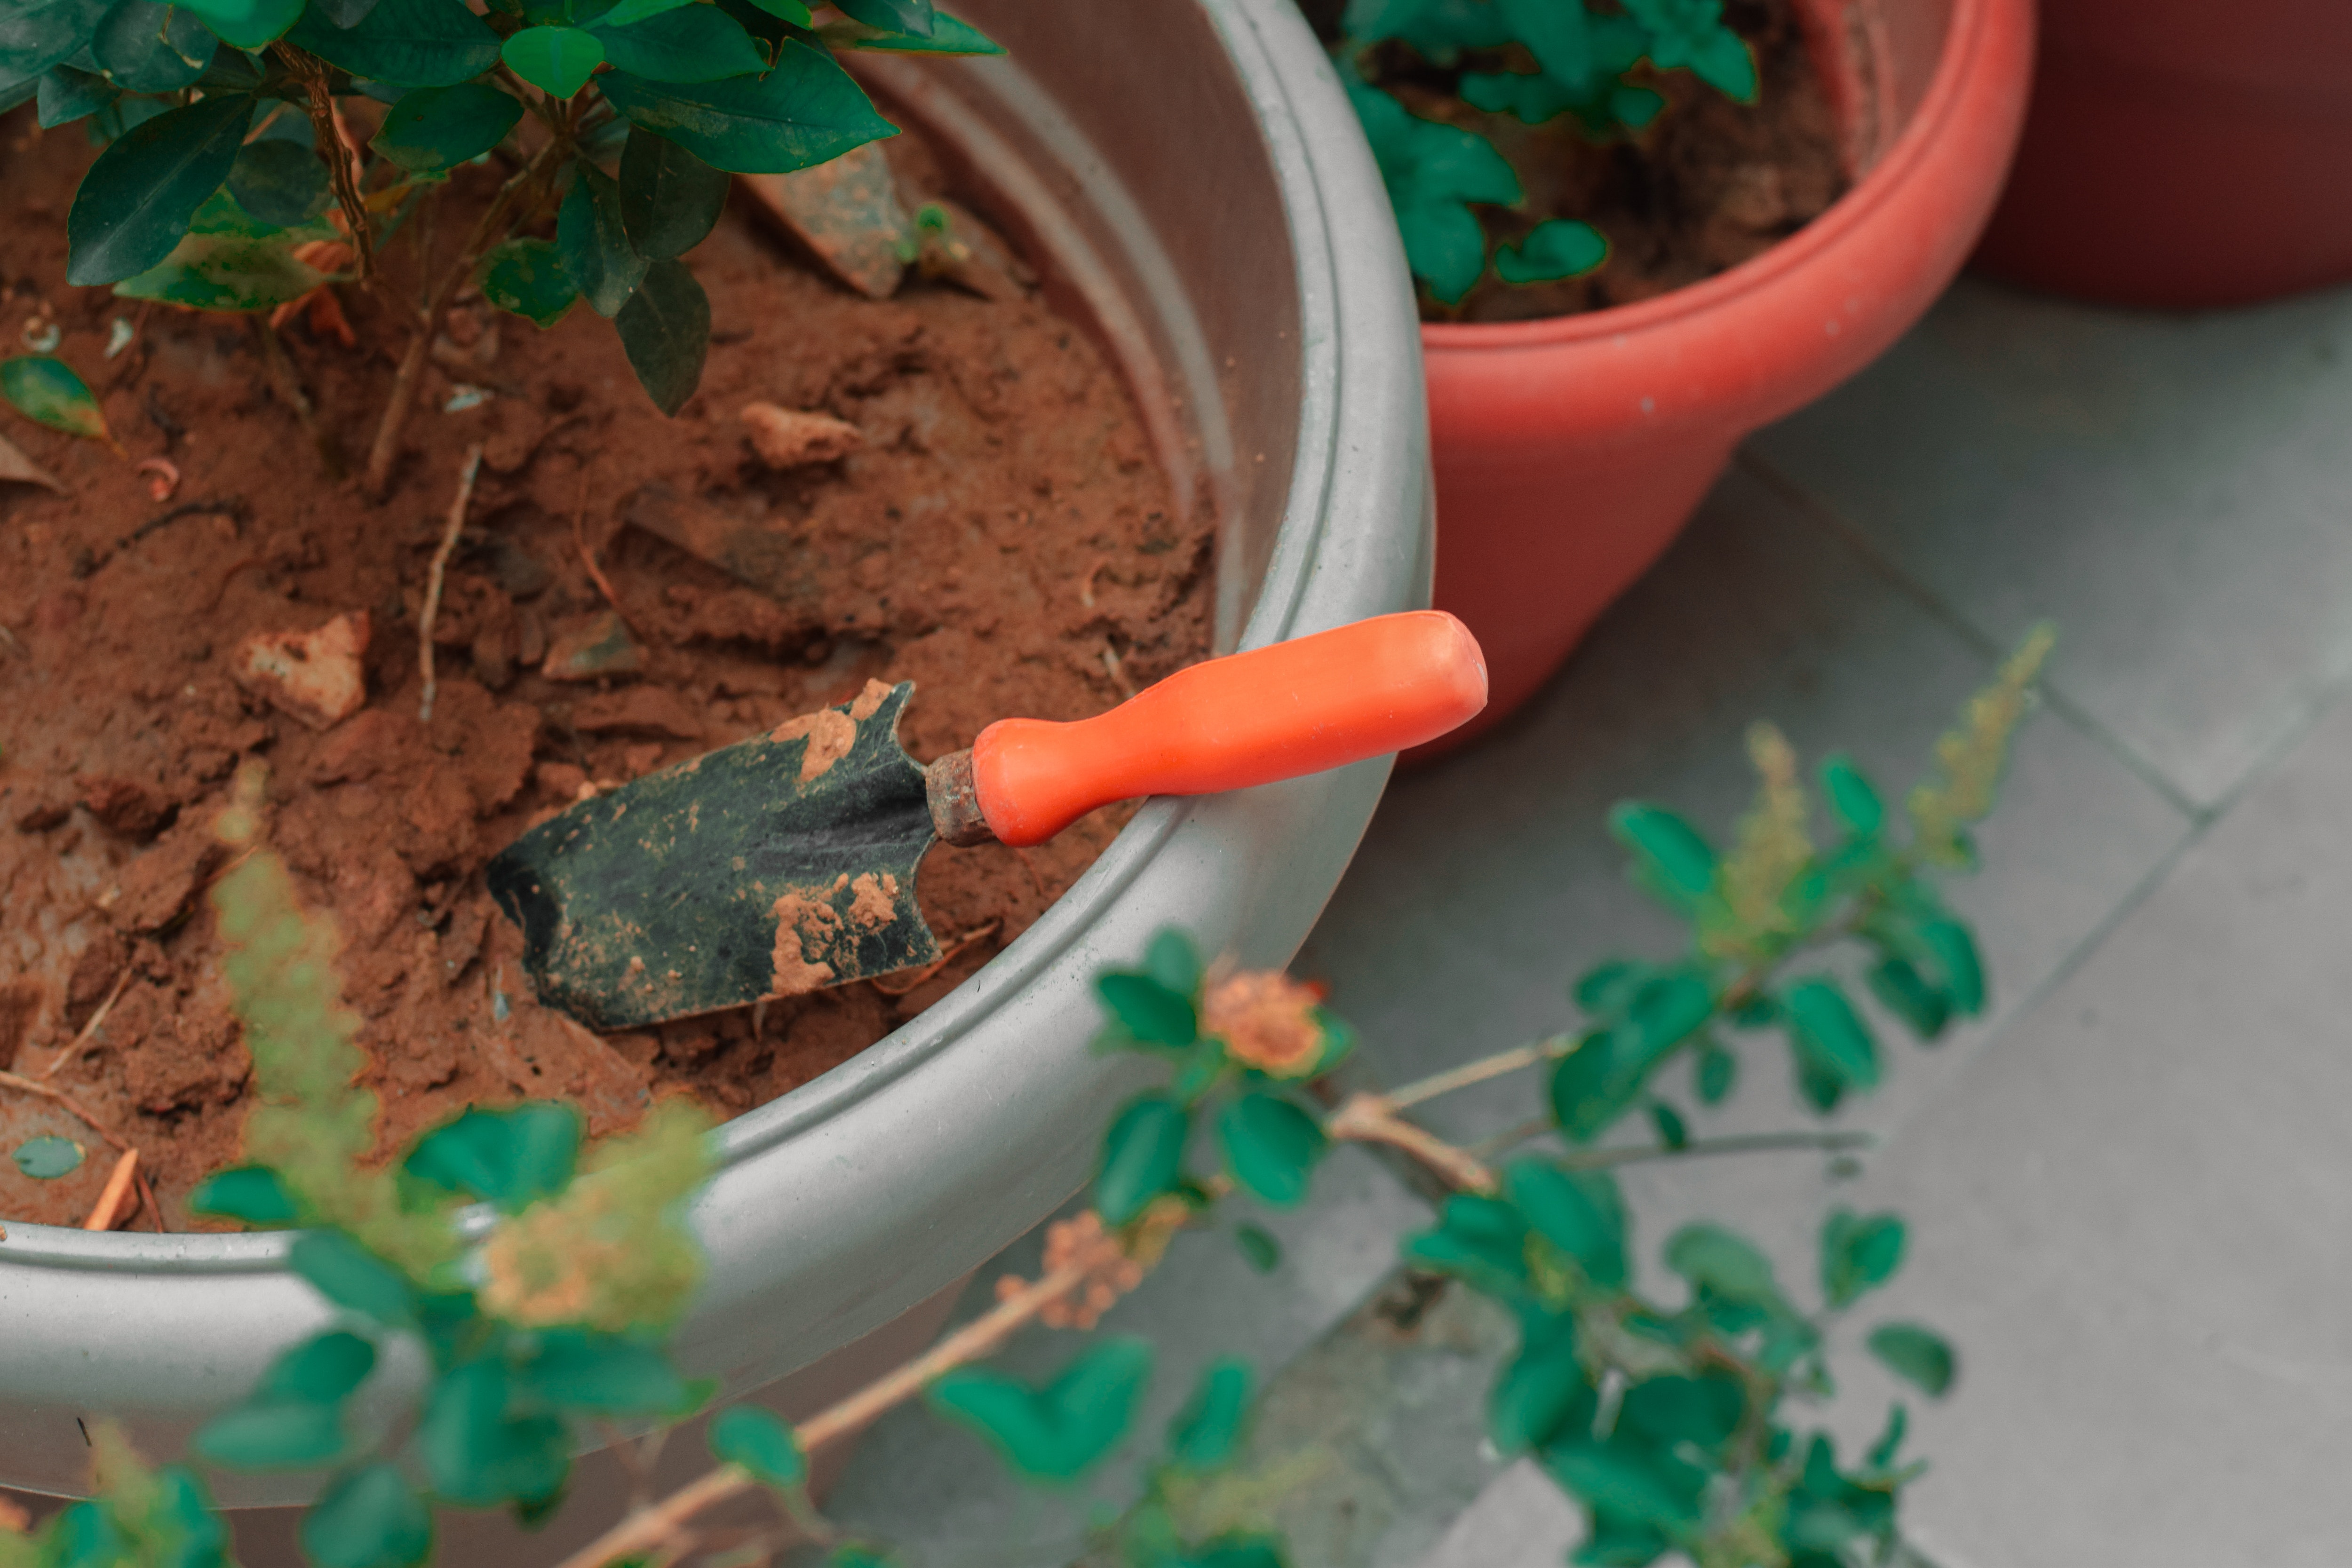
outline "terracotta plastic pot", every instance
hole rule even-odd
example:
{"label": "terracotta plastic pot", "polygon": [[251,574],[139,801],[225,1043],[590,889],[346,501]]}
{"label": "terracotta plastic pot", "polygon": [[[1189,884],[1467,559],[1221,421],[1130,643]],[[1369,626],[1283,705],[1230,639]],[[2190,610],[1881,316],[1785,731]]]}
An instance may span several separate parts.
{"label": "terracotta plastic pot", "polygon": [[[1401,252],[1362,238],[1390,221],[1377,170],[1326,57],[1288,0],[1163,0],[1111,12],[1089,0],[965,0],[955,8],[1010,47],[1008,58],[928,63],[879,57],[862,64],[891,107],[923,125],[934,148],[973,167],[986,212],[1041,257],[1057,301],[1092,326],[1125,373],[1186,508],[1219,520],[1217,644],[1253,646],[1427,602],[1431,538],[1419,343]],[[1136,1066],[1089,1052],[1095,972],[1141,953],[1155,929],[1172,921],[1253,967],[1287,963],[1339,881],[1379,800],[1390,764],[1378,759],[1276,786],[1146,804],[1075,886],[1003,952],[926,1012],[845,1063],[720,1129],[719,1170],[692,1212],[710,1268],[677,1343],[689,1372],[717,1378],[728,1398],[805,1373],[788,1404],[929,1330],[954,1284],[1065,1202],[1089,1176],[1101,1128],[1139,1080]],[[286,1268],[288,1236],[98,1234],[10,1223],[0,1254],[0,1486],[68,1495],[88,1483],[84,1418],[113,1415],[156,1460],[178,1458],[194,1428],[246,1396],[272,1356],[329,1319],[328,1308]],[[236,1509],[303,1501],[317,1476],[222,1476],[217,1495]],[[583,1483],[575,1506],[618,1510],[617,1488]],[[541,1540],[478,1562],[549,1562]]]}
{"label": "terracotta plastic pot", "polygon": [[1979,268],[2010,281],[2088,299],[2159,308],[2196,308],[2243,303],[2352,279],[2352,6],[2344,0],[2244,0],[2218,9],[2204,0],[2043,0],[2042,54],[2016,168],[1975,260]]}
{"label": "terracotta plastic pot", "polygon": [[1883,351],[1924,312],[1961,266],[1995,199],[2022,116],[2032,55],[2032,0],[1812,0],[1806,19],[1859,176],[1838,203],[1786,242],[1705,282],[1636,304],[1533,322],[1423,325],[1439,523],[1435,602],[1469,624],[1488,657],[1492,699],[1483,717],[1427,752],[1459,744],[1532,695],[1566,658],[1600,612],[1658,557],[1690,516],[1745,434],[1818,397]]}

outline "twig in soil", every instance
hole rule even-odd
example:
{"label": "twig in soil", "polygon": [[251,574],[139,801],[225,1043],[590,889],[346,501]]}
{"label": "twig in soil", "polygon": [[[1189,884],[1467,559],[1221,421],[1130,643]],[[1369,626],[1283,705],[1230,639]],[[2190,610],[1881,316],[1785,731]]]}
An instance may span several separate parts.
{"label": "twig in soil", "polygon": [[572,521],[575,544],[586,570],[603,596],[631,633],[642,642],[644,638],[623,607],[610,581],[601,568],[585,540],[583,525],[590,484],[589,476],[583,473],[580,497]]}
{"label": "twig in soil", "polygon": [[419,714],[420,722],[430,723],[436,689],[435,666],[434,629],[444,584],[446,563],[457,545],[483,454],[483,445],[478,442],[468,449],[457,494],[448,514],[444,535],[433,559],[420,621],[419,663],[424,683]]}
{"label": "twig in soil", "polygon": [[137,1188],[148,1216],[152,1228],[157,1234],[166,1233],[160,1207],[160,1201],[142,1165],[135,1168],[134,1175]]}
{"label": "twig in soil", "polygon": [[185,517],[200,515],[227,516],[239,524],[250,522],[252,515],[250,504],[242,497],[208,497],[178,505],[142,524],[116,544],[118,551],[137,543],[171,523]]}
{"label": "twig in soil", "polygon": [[138,1165],[138,1154],[135,1147],[125,1151],[117,1161],[100,1195],[82,1227],[87,1231],[107,1231],[112,1229],[125,1197],[131,1189]]}
{"label": "twig in soil", "polygon": [[95,1035],[132,977],[132,966],[126,963],[100,1005],[68,1045],[58,1052],[38,1074],[38,1080],[45,1082],[51,1079],[65,1063],[79,1053]]}
{"label": "twig in soil", "polygon": [[249,317],[274,392],[291,409],[331,479],[340,482],[347,475],[347,466],[334,434],[319,423],[314,405],[305,391],[278,335],[265,316]]}
{"label": "twig in soil", "polygon": [[904,986],[889,987],[878,979],[873,982],[874,988],[884,996],[895,998],[906,996],[930,979],[975,943],[995,931],[1002,924],[1001,919],[992,919],[953,941],[939,959],[910,976]]}
{"label": "twig in soil", "polygon": [[1111,680],[1125,695],[1130,698],[1137,695],[1137,689],[1125,672],[1121,662],[1115,649],[1107,641],[1102,651],[1102,662]]}
{"label": "twig in soil", "polygon": [[108,1126],[70,1095],[50,1084],[0,1070],[0,1087],[15,1089],[47,1098],[59,1104],[87,1124],[108,1145],[119,1151],[128,1152],[131,1146],[113,1134]]}
{"label": "twig in soil", "polygon": [[15,636],[4,624],[0,624],[0,646],[5,646],[9,652],[20,654],[24,652],[22,646]]}

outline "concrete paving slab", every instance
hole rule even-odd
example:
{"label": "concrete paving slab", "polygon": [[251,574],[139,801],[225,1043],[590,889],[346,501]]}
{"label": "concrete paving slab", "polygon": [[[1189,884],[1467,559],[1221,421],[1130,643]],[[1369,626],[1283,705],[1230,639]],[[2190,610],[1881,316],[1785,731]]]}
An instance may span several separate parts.
{"label": "concrete paving slab", "polygon": [[2344,436],[2352,411],[2352,289],[2252,309],[2178,319],[2092,309],[1965,279],[1883,361],[1836,393],[1753,439],[1751,449],[1837,515],[1987,640],[2006,644],[2036,618],[2054,617],[2068,633],[2055,667],[2056,685],[2189,797],[2204,806],[2221,801],[2352,667],[2352,546]]}
{"label": "concrete paving slab", "polygon": [[[1773,719],[1812,766],[1832,747],[1846,747],[1894,800],[1908,789],[1965,696],[1990,677],[1993,661],[1880,576],[1844,542],[1756,476],[1735,469],[1659,568],[1603,621],[1588,644],[1528,711],[1479,747],[1393,782],[1359,855],[1296,967],[1331,985],[1331,1004],[1363,1031],[1365,1066],[1390,1085],[1559,1030],[1574,1021],[1566,988],[1580,970],[1607,956],[1664,956],[1679,949],[1680,930],[1628,883],[1603,817],[1615,800],[1635,795],[1682,810],[1720,838],[1754,789],[1742,737],[1755,719]],[[1856,1112],[1861,1124],[1889,1130],[1927,1097],[1933,1084],[2063,964],[2184,839],[2189,820],[2095,738],[2046,711],[2029,722],[2000,810],[1980,836],[1985,873],[1952,884],[1954,902],[1980,929],[1995,987],[1993,1014],[1934,1052],[1892,1051],[1888,1085]],[[1431,1104],[1428,1120],[1448,1134],[1473,1139],[1538,1113],[1536,1075],[1523,1074]],[[1717,1133],[1789,1124],[1796,1106],[1782,1048],[1743,1048],[1748,1084],[1727,1115],[1701,1117],[1695,1127]]]}
{"label": "concrete paving slab", "polygon": [[2352,1446],[2352,1316],[2344,1312],[2344,1237],[2351,1234],[2352,971],[2343,960],[2352,909],[2352,706],[2341,706],[2194,847],[2083,967],[1975,1059],[1876,1163],[1863,1192],[1915,1218],[1915,1260],[1884,1303],[1891,1312],[1931,1315],[1967,1349],[1962,1383],[1948,1406],[1920,1412],[1918,1448],[1937,1464],[1915,1499],[1920,1542],[1948,1568],[2333,1568],[2352,1560],[2342,1469]]}

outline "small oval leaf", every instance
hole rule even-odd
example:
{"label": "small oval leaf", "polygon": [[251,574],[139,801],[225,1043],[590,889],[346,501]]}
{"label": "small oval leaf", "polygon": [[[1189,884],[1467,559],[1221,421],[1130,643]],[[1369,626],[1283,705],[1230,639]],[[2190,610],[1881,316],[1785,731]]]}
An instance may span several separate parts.
{"label": "small oval leaf", "polygon": [[110,433],[94,395],[78,374],[61,360],[47,356],[21,356],[0,361],[0,396],[19,413],[48,427],[89,439],[110,441]]}

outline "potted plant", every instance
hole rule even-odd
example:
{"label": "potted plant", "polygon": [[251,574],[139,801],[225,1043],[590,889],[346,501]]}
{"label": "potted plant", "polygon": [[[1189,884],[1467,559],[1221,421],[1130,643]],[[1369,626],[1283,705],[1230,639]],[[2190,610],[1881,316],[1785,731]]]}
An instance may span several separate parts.
{"label": "potted plant", "polygon": [[1336,54],[1381,164],[1420,286],[1440,528],[1435,600],[1468,622],[1490,658],[1493,704],[1447,746],[1496,721],[1539,688],[1599,614],[1672,540],[1746,434],[1821,394],[1882,350],[1919,315],[1958,267],[1996,193],[2022,110],[2032,28],[2027,0],[1351,0],[1337,26]]}
{"label": "potted plant", "polygon": [[[808,1365],[938,1294],[1075,1191],[1090,1166],[1084,1134],[1133,1075],[1087,1057],[1084,994],[1097,958],[1174,918],[1255,964],[1287,956],[1339,876],[1385,777],[1379,763],[1232,798],[1152,804],[1055,852],[957,862],[942,899],[1011,898],[1005,920],[934,918],[968,945],[923,986],[598,1040],[533,1011],[505,925],[479,899],[480,862],[534,816],[891,669],[922,682],[906,738],[919,752],[959,745],[957,702],[991,716],[1117,697],[1180,661],[1405,607],[1426,594],[1425,462],[1417,382],[1338,370],[1414,362],[1399,262],[1345,237],[1380,210],[1377,176],[1307,31],[1274,4],[1211,0],[1123,19],[1115,49],[1087,7],[977,4],[963,31],[918,0],[851,4],[471,11],[451,0],[166,10],[124,3],[8,11],[0,79],[21,106],[8,124],[5,268],[19,351],[0,366],[10,421],[0,672],[9,718],[0,809],[12,951],[30,955],[0,998],[9,1129],[140,1149],[131,1180],[101,1213],[117,1152],[7,1194],[0,1482],[44,1490],[82,1486],[76,1412],[111,1407],[150,1453],[167,1454],[317,1322],[278,1238],[105,1230],[123,1215],[176,1219],[192,1178],[235,1159],[246,1079],[236,1031],[215,1022],[205,886],[226,869],[203,831],[241,758],[270,763],[272,834],[308,901],[338,917],[390,1141],[462,1098],[568,1093],[607,1126],[683,1088],[735,1113],[697,1214],[711,1270],[678,1343],[688,1365],[741,1391]],[[858,295],[798,193],[728,206],[728,163],[760,180],[803,162],[865,219],[898,203],[908,285],[882,301]],[[924,144],[886,169],[820,162],[897,125]],[[230,1503],[291,1501],[306,1482],[253,1479]],[[1010,57],[923,58],[982,36]],[[1240,277],[1221,263],[1236,243],[1276,263]],[[769,204],[793,225],[782,259],[762,235]],[[1164,161],[1185,140],[1213,180]]]}
{"label": "potted plant", "polygon": [[2047,0],[2031,103],[2012,177],[1973,260],[1983,271],[2010,281],[2093,300],[2166,309],[2204,308],[2247,303],[2352,279],[2352,214],[2335,193],[2352,151],[2352,14],[2326,0],[2271,0],[2232,10],[2224,27],[2205,8],[2170,0],[2129,5],[2109,0]]}

